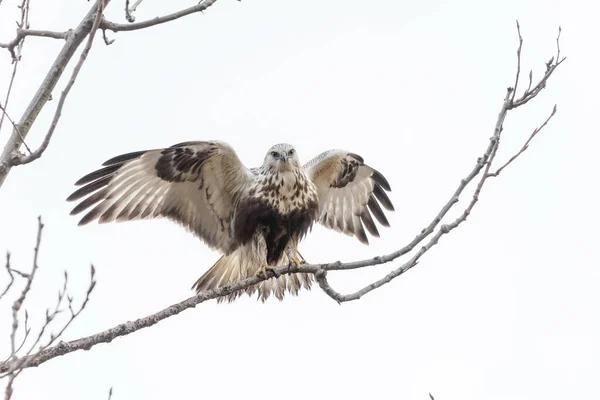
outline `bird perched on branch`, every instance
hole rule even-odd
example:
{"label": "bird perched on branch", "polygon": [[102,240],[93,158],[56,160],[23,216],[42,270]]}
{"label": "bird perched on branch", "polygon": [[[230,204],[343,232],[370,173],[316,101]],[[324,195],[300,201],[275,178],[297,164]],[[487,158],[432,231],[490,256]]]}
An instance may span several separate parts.
{"label": "bird perched on branch", "polygon": [[[340,150],[330,150],[322,153],[302,167],[294,147],[288,144],[278,144],[270,148],[261,167],[248,169],[244,166],[231,146],[221,141],[182,142],[169,148],[135,152],[115,157],[103,163],[104,167],[81,178],[75,185],[84,185],[68,197],[69,201],[84,199],[71,211],[74,215],[91,208],[80,221],[81,226],[97,219],[99,223],[166,217],[181,224],[223,255],[192,287],[199,292],[227,285],[259,273],[267,275],[267,270],[280,265],[305,263],[298,250],[298,243],[316,222],[368,244],[365,228],[373,236],[380,236],[372,216],[383,226],[390,226],[380,205],[392,212],[393,206],[385,191],[390,191],[390,185],[382,174],[365,164],[359,155]],[[271,278],[246,289],[247,294],[257,293],[264,302],[272,293],[281,300],[286,290],[295,295],[303,287],[310,289],[312,278],[310,274],[298,273]],[[226,296],[231,302],[240,292]]]}

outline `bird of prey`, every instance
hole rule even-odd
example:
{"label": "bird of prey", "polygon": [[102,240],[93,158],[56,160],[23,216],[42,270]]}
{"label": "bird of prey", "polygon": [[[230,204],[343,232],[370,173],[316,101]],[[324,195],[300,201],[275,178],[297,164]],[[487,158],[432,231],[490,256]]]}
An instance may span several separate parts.
{"label": "bird of prey", "polygon": [[[298,250],[298,243],[311,229],[314,222],[355,237],[362,243],[369,244],[365,229],[373,236],[380,236],[372,216],[383,226],[390,226],[381,206],[393,212],[393,206],[386,192],[391,190],[388,182],[382,174],[366,164],[359,155],[342,150],[327,150],[302,166],[295,148],[288,144],[277,144],[270,148],[261,167],[246,168],[231,146],[222,141],[197,141],[177,144],[167,148],[129,153],[115,157],[105,162],[102,168],[81,178],[75,185],[84,185],[68,197],[68,201],[81,200],[72,211],[72,216],[90,208],[78,224],[83,225],[95,220],[101,223],[166,217],[182,225],[196,235],[210,247],[221,252],[223,256],[191,287],[198,292],[224,286],[260,273],[267,275],[267,270],[279,265],[300,264],[306,262]],[[256,292],[263,302],[272,294],[281,301],[286,291],[296,295],[302,287],[310,289],[312,278],[311,274],[299,273],[272,277],[245,290],[250,295]],[[235,300],[240,291],[227,296],[229,301]]]}

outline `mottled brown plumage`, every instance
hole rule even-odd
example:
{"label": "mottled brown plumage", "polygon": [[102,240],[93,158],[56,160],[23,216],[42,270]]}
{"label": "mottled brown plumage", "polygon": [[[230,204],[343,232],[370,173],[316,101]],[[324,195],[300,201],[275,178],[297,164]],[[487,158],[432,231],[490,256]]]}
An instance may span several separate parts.
{"label": "mottled brown plumage", "polygon": [[[373,236],[380,236],[373,217],[383,226],[390,226],[382,208],[393,210],[392,203],[385,192],[392,190],[383,175],[365,164],[361,156],[341,150],[328,150],[302,167],[293,146],[286,144],[275,145],[268,152],[261,167],[249,169],[243,165],[232,148],[222,141],[180,143],[168,148],[128,153],[106,161],[102,168],[83,177],[75,184],[84,185],[69,196],[68,201],[81,200],[73,209],[72,215],[88,210],[80,221],[81,226],[97,219],[100,223],[162,217],[168,218],[181,224],[223,255],[192,287],[199,292],[232,283],[255,274],[263,268],[304,261],[297,248],[298,244],[310,230],[314,222],[319,222],[328,228],[356,237],[363,243],[368,243],[366,231]],[[270,279],[245,290],[249,294],[257,292],[263,301],[272,294],[281,300],[286,291],[296,295],[301,288],[311,288],[311,275],[295,274]],[[238,293],[228,296],[229,301],[238,297]]]}

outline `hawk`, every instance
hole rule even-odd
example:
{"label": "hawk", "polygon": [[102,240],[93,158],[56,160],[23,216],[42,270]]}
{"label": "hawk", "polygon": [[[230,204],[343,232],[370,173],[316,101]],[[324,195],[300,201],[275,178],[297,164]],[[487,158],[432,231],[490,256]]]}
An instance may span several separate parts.
{"label": "hawk", "polygon": [[[389,183],[381,173],[366,164],[359,155],[342,150],[327,150],[302,166],[295,148],[288,144],[277,144],[269,149],[260,168],[246,168],[231,146],[222,141],[197,141],[177,144],[167,148],[133,152],[115,157],[105,162],[101,168],[77,180],[76,186],[84,185],[68,197],[68,201],[82,200],[72,209],[71,216],[88,210],[78,224],[84,225],[95,220],[102,223],[166,217],[182,225],[196,235],[210,247],[221,252],[223,256],[191,287],[198,292],[224,286],[260,273],[267,275],[267,270],[279,265],[300,264],[306,262],[298,250],[298,244],[316,222],[336,231],[355,237],[364,244],[368,244],[367,231],[374,237],[380,236],[373,217],[382,225],[388,227],[389,223],[381,207],[393,212],[393,206],[386,192],[391,190]],[[256,293],[263,302],[272,294],[282,301],[286,290],[295,296],[302,287],[310,289],[312,278],[311,274],[299,273],[270,278],[245,290],[250,295]],[[229,301],[235,300],[240,291],[227,296]]]}

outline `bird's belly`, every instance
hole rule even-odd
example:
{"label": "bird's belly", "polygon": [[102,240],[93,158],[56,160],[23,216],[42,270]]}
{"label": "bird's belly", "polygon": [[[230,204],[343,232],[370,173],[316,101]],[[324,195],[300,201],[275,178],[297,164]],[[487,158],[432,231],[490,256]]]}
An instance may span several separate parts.
{"label": "bird's belly", "polygon": [[278,262],[290,241],[299,241],[310,229],[317,216],[316,207],[298,208],[286,213],[281,213],[275,208],[264,201],[248,199],[245,203],[241,204],[235,219],[235,234],[237,241],[243,244],[257,238],[256,234],[262,236],[266,249],[266,261],[268,265],[274,265]]}
{"label": "bird's belly", "polygon": [[265,241],[267,251],[266,260],[268,265],[274,265],[278,262],[290,241],[296,242],[302,239],[311,227],[314,220],[306,210],[295,210],[286,215],[279,215],[277,222],[273,223],[270,219],[262,221],[258,224],[264,229],[263,234]]}

